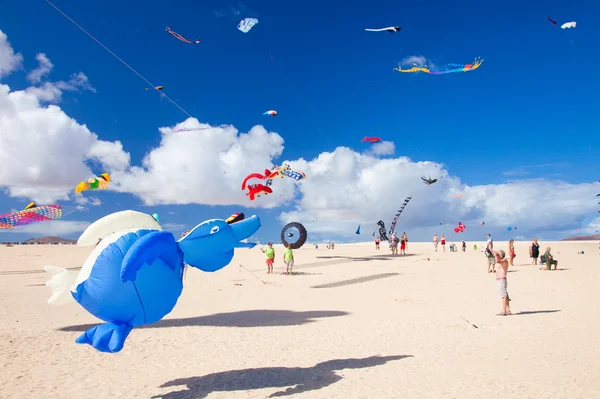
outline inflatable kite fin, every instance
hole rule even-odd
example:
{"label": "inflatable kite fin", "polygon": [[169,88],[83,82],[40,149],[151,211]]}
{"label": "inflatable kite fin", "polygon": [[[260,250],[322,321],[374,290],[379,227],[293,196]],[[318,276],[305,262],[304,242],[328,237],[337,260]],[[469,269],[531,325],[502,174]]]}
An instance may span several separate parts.
{"label": "inflatable kite fin", "polygon": [[133,326],[126,324],[117,325],[112,323],[107,323],[89,329],[76,339],[76,343],[83,344],[87,344],[102,352],[113,353],[119,352],[123,347],[126,339],[133,328]]}
{"label": "inflatable kite fin", "polygon": [[166,264],[174,267],[181,264],[181,252],[174,237],[171,233],[162,231],[156,231],[147,234],[140,238],[129,248],[122,261],[120,275],[122,282],[135,281],[137,272],[146,264],[151,265],[159,257],[163,258]]}
{"label": "inflatable kite fin", "polygon": [[183,253],[185,263],[206,272],[213,272],[221,269],[230,263],[234,254],[234,248],[251,248],[256,244],[241,243],[240,241],[249,237],[255,233],[261,226],[260,220],[256,215],[235,223],[228,224],[223,220],[217,219],[209,220],[202,223],[193,228],[189,233],[178,241],[179,247]]}
{"label": "inflatable kite fin", "polygon": [[70,287],[75,283],[78,273],[62,268],[54,266],[44,266],[44,270],[49,274],[50,278],[45,284],[50,290],[52,294],[51,295],[47,302],[51,305],[62,306],[74,300],[70,292]]}

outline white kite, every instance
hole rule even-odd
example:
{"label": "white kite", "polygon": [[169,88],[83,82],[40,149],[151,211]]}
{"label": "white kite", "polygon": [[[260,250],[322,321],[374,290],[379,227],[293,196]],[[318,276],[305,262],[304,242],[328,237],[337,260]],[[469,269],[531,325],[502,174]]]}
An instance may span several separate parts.
{"label": "white kite", "polygon": [[391,26],[393,27],[389,27],[377,29],[365,29],[365,31],[377,32],[382,31],[387,31],[391,33],[393,33],[401,30],[402,28],[399,26]]}
{"label": "white kite", "polygon": [[245,18],[238,24],[237,28],[241,31],[245,33],[249,32],[253,26],[257,24],[259,22],[258,19],[254,18]]}
{"label": "white kite", "polygon": [[576,22],[568,22],[561,25],[562,30],[563,29],[568,28],[572,28],[576,27]]}

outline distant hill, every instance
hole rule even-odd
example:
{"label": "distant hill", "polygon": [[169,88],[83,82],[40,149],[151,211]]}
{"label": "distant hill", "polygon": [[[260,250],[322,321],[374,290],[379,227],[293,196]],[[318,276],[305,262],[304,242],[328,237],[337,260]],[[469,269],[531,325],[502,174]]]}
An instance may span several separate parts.
{"label": "distant hill", "polygon": [[64,239],[64,238],[52,236],[45,236],[47,237],[36,238],[32,238],[27,240],[22,243],[25,244],[33,244],[37,243],[42,244],[76,244],[77,240]]}
{"label": "distant hill", "polygon": [[600,240],[600,234],[595,234],[597,235],[583,236],[578,236],[565,238],[560,241],[589,241]]}

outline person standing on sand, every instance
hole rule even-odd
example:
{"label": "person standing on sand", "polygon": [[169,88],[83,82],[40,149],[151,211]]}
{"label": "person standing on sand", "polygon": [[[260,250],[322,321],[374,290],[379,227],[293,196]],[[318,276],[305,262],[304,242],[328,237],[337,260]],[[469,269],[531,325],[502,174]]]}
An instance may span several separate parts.
{"label": "person standing on sand", "polygon": [[505,253],[502,249],[497,252],[494,252],[495,261],[498,265],[496,273],[496,278],[497,284],[502,301],[502,312],[495,315],[504,316],[511,314],[509,303],[510,299],[507,290],[507,280],[508,262],[505,258]]}
{"label": "person standing on sand", "polygon": [[405,255],[406,255],[406,250],[405,252],[406,246],[406,242],[404,238],[404,233],[401,237],[400,242],[400,254]]}
{"label": "person standing on sand", "polygon": [[487,245],[485,251],[486,256],[488,261],[488,273],[492,273],[496,271],[495,264],[495,259],[493,247],[493,240],[489,234],[486,235],[487,239]]}
{"label": "person standing on sand", "polygon": [[[404,231],[402,237],[404,239],[405,245],[405,252],[408,249],[408,238],[406,233]],[[405,254],[407,253],[403,253]]]}
{"label": "person standing on sand", "polygon": [[436,252],[437,252],[438,242],[439,241],[438,238],[437,234],[434,234],[433,239],[433,244]]}
{"label": "person standing on sand", "polygon": [[273,267],[275,255],[275,250],[274,250],[272,242],[268,242],[268,244],[267,248],[261,248],[261,250],[265,253],[266,257],[267,270],[267,274],[272,274],[273,272]]}
{"label": "person standing on sand", "polygon": [[513,260],[516,256],[514,246],[514,241],[512,238],[509,242],[509,254],[510,266],[514,266],[513,261]]}
{"label": "person standing on sand", "polygon": [[446,240],[445,235],[442,235],[441,240],[441,244],[444,252],[445,252],[445,248]]}
{"label": "person standing on sand", "polygon": [[283,257],[284,262],[286,267],[286,275],[288,275],[292,273],[292,269],[294,264],[294,260],[293,253],[291,248],[291,244],[288,244],[288,245],[284,252]]}
{"label": "person standing on sand", "polygon": [[532,258],[532,265],[536,265],[539,263],[537,263],[539,255],[539,245],[538,240],[537,238],[533,238],[533,242],[530,244],[529,251],[530,258]]}
{"label": "person standing on sand", "polygon": [[394,232],[391,237],[390,248],[393,255],[397,255],[399,239],[397,237],[396,233]]}
{"label": "person standing on sand", "polygon": [[380,241],[379,237],[375,237],[375,244],[376,250],[379,250],[380,248]]}

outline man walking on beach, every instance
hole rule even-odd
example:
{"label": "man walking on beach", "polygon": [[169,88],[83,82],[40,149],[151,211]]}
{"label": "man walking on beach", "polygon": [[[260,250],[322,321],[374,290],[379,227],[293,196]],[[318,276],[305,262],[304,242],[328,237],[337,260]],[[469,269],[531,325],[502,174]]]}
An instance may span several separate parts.
{"label": "man walking on beach", "polygon": [[507,315],[511,314],[509,303],[510,299],[507,290],[507,282],[508,260],[505,259],[505,253],[502,249],[494,253],[495,260],[498,265],[496,274],[496,278],[497,284],[502,301],[502,312],[497,314],[497,316]]}
{"label": "man walking on beach", "polygon": [[261,250],[265,253],[266,257],[267,270],[267,274],[272,274],[273,272],[273,267],[275,255],[275,250],[274,250],[272,242],[268,242],[268,246],[265,250],[265,248],[261,248]]}
{"label": "man walking on beach", "polygon": [[489,233],[486,235],[487,239],[487,244],[485,252],[488,262],[488,273],[492,273],[495,272],[495,263],[496,263],[494,254],[493,245],[493,241]]}

